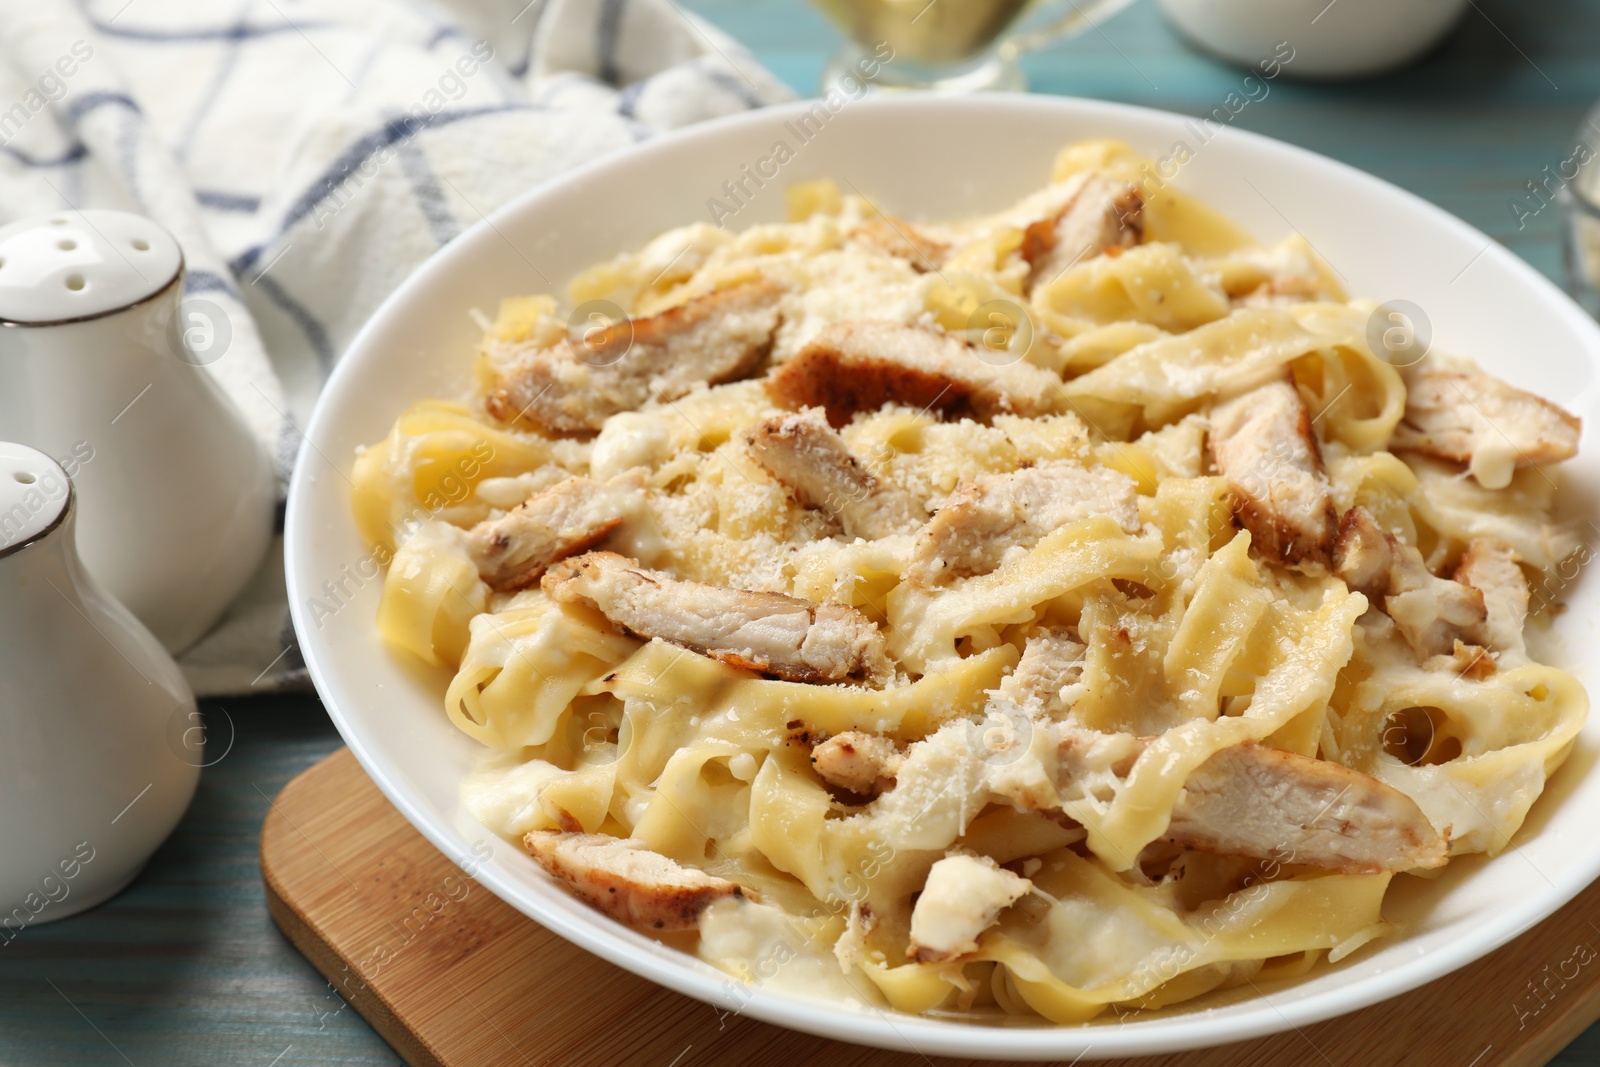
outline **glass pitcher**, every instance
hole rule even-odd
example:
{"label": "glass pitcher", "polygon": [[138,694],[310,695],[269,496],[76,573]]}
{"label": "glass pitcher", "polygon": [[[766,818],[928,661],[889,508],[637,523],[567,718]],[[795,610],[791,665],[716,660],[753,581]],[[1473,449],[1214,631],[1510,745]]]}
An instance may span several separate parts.
{"label": "glass pitcher", "polygon": [[814,0],[819,8],[845,33],[847,40],[823,71],[822,93],[837,88],[854,97],[867,82],[884,89],[928,89],[958,92],[985,90],[1022,90],[1027,87],[1017,57],[1096,26],[1133,0]]}

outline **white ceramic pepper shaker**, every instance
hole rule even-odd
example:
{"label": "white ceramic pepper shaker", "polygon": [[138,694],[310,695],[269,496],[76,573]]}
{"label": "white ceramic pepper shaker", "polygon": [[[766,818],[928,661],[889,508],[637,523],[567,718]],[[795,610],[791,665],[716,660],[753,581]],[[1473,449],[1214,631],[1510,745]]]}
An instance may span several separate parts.
{"label": "white ceramic pepper shaker", "polygon": [[75,544],[75,493],[63,469],[43,453],[20,445],[0,442],[0,952],[32,925],[66,917],[103,901],[127,885],[175,826],[194,793],[201,763],[195,700],[175,663],[152,634],[83,570]]}
{"label": "white ceramic pepper shaker", "polygon": [[175,654],[206,633],[254,572],[270,540],[275,497],[272,467],[234,406],[201,366],[224,353],[229,327],[218,305],[201,299],[180,304],[184,269],[180,246],[166,230],[147,218],[122,212],[93,210],[37,216],[0,227],[0,438],[30,445],[57,458],[73,477],[79,500],[79,546],[86,567]]}

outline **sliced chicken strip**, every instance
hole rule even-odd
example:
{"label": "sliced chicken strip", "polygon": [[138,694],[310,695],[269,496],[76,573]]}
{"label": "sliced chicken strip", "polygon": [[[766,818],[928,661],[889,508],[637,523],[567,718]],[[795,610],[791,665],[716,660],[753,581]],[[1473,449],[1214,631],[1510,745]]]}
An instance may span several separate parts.
{"label": "sliced chicken strip", "polygon": [[892,739],[859,731],[845,731],[828,738],[814,747],[811,754],[811,762],[819,777],[828,784],[864,796],[875,796],[893,786],[895,774],[904,756]]}
{"label": "sliced chicken strip", "polygon": [[1387,613],[1420,659],[1455,655],[1456,644],[1483,645],[1489,640],[1484,594],[1470,583],[1439,578],[1428,571],[1420,552],[1379,528],[1369,512],[1358,506],[1344,515],[1333,554],[1335,574]]}
{"label": "sliced chicken strip", "polygon": [[880,322],[846,322],[826,326],[800,352],[777,367],[767,379],[767,389],[777,403],[790,408],[823,407],[832,426],[841,427],[856,413],[895,402],[953,417],[970,416],[985,419],[1008,413],[1032,417],[1053,412],[1061,398],[1059,376],[1024,362],[990,364],[966,341],[933,329]]}
{"label": "sliced chicken strip", "polygon": [[537,494],[499,518],[481,521],[469,534],[469,552],[486,584],[498,592],[511,592],[534,584],[552,563],[592,548],[622,523],[629,506],[643,494],[641,480],[625,475],[604,483],[583,477],[569,478]]}
{"label": "sliced chicken strip", "polygon": [[[1376,779],[1338,764],[1246,742],[1220,750],[1191,772],[1177,796],[1168,826],[1160,837],[1184,848],[1289,862],[1348,873],[1367,873],[1435,867],[1445,863],[1446,843],[1410,797]],[[1153,739],[1094,730],[1072,723],[1034,718],[1031,730],[1017,737],[1010,752],[976,746],[979,737],[970,720],[954,721],[909,747],[897,771],[897,784],[873,804],[880,815],[905,809],[907,800],[923,811],[922,795],[939,796],[949,789],[959,811],[978,812],[986,803],[1005,802],[1023,811],[1070,813],[1088,808],[1104,811]],[[1053,746],[1055,759],[1034,760],[1042,745]]]}
{"label": "sliced chicken strip", "polygon": [[906,260],[919,274],[937,270],[942,264],[950,249],[947,243],[930,236],[908,222],[887,216],[878,216],[858,224],[849,234],[853,239],[891,256]]}
{"label": "sliced chicken strip", "polygon": [[1482,595],[1486,614],[1484,630],[1488,646],[1496,652],[1510,652],[1519,657],[1525,654],[1523,630],[1530,603],[1529,585],[1510,544],[1496,538],[1480,537],[1471,541],[1455,572],[1455,580],[1479,591]]}
{"label": "sliced chicken strip", "polygon": [[487,397],[488,413],[505,422],[523,422],[552,432],[598,431],[612,414],[637,409],[651,399],[674,400],[699,383],[716,384],[744,377],[755,371],[766,357],[780,319],[779,300],[785,288],[763,278],[702,296],[651,317],[613,324],[575,344],[568,340],[524,356],[506,372]]}
{"label": "sliced chicken strip", "polygon": [[1390,442],[1391,451],[1412,451],[1468,465],[1480,484],[1491,489],[1505,488],[1517,468],[1560,462],[1576,455],[1582,421],[1554,404],[1485,373],[1455,371],[1422,364],[1405,372],[1408,393],[1406,411]]}
{"label": "sliced chicken strip", "polygon": [[1056,776],[1059,795],[1063,801],[1096,800],[1103,804],[1109,801],[1147,745],[1147,741],[1128,733],[1108,733],[1067,722],[1053,724],[1050,729],[1056,744]]}
{"label": "sliced chicken strip", "polygon": [[1395,563],[1391,571],[1390,592],[1383,600],[1384,609],[1419,656],[1451,655],[1457,641],[1482,646],[1487,641],[1485,600],[1481,591],[1467,584],[1437,577],[1428,571],[1419,551],[1412,546],[1396,542]]}
{"label": "sliced chicken strip", "polygon": [[956,578],[989,573],[998,567],[1009,549],[1031,547],[1057,528],[1094,515],[1108,515],[1130,534],[1139,530],[1136,483],[1125,474],[1105,467],[1086,467],[1073,461],[1058,460],[1003,474],[985,475],[960,485],[918,534],[908,575],[916,584],[931,585]]}
{"label": "sliced chicken strip", "polygon": [[976,951],[978,937],[997,921],[1001,912],[1032,890],[1032,882],[998,866],[991,857],[956,852],[933,864],[912,912],[908,958],[923,963],[943,962]]}
{"label": "sliced chicken strip", "polygon": [[1210,414],[1209,448],[1215,468],[1231,484],[1237,521],[1252,534],[1252,545],[1262,556],[1285,565],[1317,569],[1328,565],[1337,527],[1337,516],[1309,413],[1292,381],[1285,377],[1215,405]]}
{"label": "sliced chicken strip", "polygon": [[799,413],[772,418],[745,432],[745,441],[754,459],[774,477],[788,486],[803,506],[822,509],[838,518],[847,537],[874,539],[913,529],[922,522],[922,510],[905,490],[881,482],[859,460],[828,422],[821,408],[809,408]]}
{"label": "sliced chicken strip", "polygon": [[1250,857],[1270,858],[1352,874],[1439,867],[1447,861],[1447,845],[1411,797],[1371,777],[1334,763],[1252,743],[1221,749],[1189,776],[1172,813],[1165,838],[1185,848]]}
{"label": "sliced chicken strip", "polygon": [[[1446,842],[1411,797],[1375,779],[1339,764],[1246,742],[1218,751],[1191,772],[1176,796],[1169,823],[1159,837],[1183,848],[1266,859],[1348,873],[1368,873],[1438,867],[1446,861]],[[1065,819],[1106,810],[1154,739],[1094,730],[1072,723],[1034,718],[1030,729],[1016,736],[1009,751],[986,746],[971,720],[954,720],[908,748],[896,769],[896,784],[875,800],[864,818],[880,820],[920,847],[934,847],[940,829],[954,837],[975,813],[996,802]]]}
{"label": "sliced chicken strip", "polygon": [[1066,709],[1063,691],[1081,680],[1087,646],[1075,638],[1067,628],[1040,628],[1027,637],[1022,655],[1015,669],[1000,685],[1000,694],[1022,705],[1037,703],[1047,715],[1054,715]]}
{"label": "sliced chicken strip", "polygon": [[615,919],[637,926],[659,930],[695,929],[700,912],[717,898],[743,895],[740,885],[681,865],[636,843],[600,834],[545,830],[529,832],[524,838],[524,846],[543,869],[567,885],[579,897]]}
{"label": "sliced chicken strip", "polygon": [[1030,267],[1026,288],[1052,281],[1072,265],[1111,249],[1130,248],[1140,243],[1144,237],[1143,200],[1135,186],[1097,174],[1089,177],[1080,190],[1059,214],[1031,223],[1024,232],[1021,254]]}
{"label": "sliced chicken strip", "polygon": [[[1444,862],[1445,843],[1409,797],[1375,779],[1335,763],[1248,743],[1224,748],[1192,772],[1180,792],[1163,838],[1184,848],[1264,858],[1353,873],[1436,866]],[[1105,733],[1068,723],[1049,724],[1057,748],[1056,787],[1063,804],[1093,800],[1098,807],[1108,803],[1152,740],[1125,733]]]}
{"label": "sliced chicken strip", "polygon": [[1390,574],[1394,564],[1395,539],[1380,528],[1366,507],[1356,506],[1348,510],[1341,519],[1333,551],[1334,572],[1354,591],[1362,593],[1374,607],[1380,607],[1390,588]]}
{"label": "sliced chicken strip", "polygon": [[612,552],[592,552],[560,562],[544,574],[541,587],[557,601],[584,605],[601,612],[614,626],[645,639],[658,638],[734,665],[790,681],[816,683],[882,681],[890,672],[882,635],[871,621],[850,606],[818,603],[774,593],[746,591],[675,579],[663,573],[644,569],[636,561]]}

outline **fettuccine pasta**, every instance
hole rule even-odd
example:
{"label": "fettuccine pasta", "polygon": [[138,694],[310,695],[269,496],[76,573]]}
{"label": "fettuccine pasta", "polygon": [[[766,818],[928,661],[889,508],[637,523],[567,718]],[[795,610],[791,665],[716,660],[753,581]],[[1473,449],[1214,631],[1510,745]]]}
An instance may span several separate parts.
{"label": "fettuccine pasta", "polygon": [[[356,463],[354,505],[364,536],[390,556],[377,625],[397,649],[453,671],[443,712],[487,754],[462,791],[471,813],[609,916],[664,935],[742,981],[909,1012],[1034,1015],[1063,1024],[1166,1007],[1218,989],[1296,976],[1395,932],[1382,907],[1393,879],[1431,875],[1457,855],[1505,850],[1585,721],[1588,697],[1570,675],[1531,656],[1523,631],[1579,542],[1553,514],[1557,464],[1577,450],[1577,419],[1456,359],[1372,345],[1372,303],[1351,298],[1303,238],[1263,249],[1216,213],[1169,186],[1151,189],[1127,146],[1096,141],[1064,149],[1046,187],[991,216],[953,222],[901,221],[824,181],[791,190],[791,222],[734,232],[692,224],[580,274],[567,294],[508,299],[485,329],[475,378],[460,397],[419,401]],[[614,315],[568,324],[565,308],[614,308]]]}

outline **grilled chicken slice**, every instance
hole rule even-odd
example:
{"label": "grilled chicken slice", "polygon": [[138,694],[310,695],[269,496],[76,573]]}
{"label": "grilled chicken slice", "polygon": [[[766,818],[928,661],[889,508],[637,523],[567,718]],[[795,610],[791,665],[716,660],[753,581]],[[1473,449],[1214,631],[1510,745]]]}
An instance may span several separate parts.
{"label": "grilled chicken slice", "polygon": [[1439,867],[1447,861],[1447,844],[1410,797],[1373,778],[1337,764],[1255,744],[1242,744],[1218,751],[1189,776],[1174,808],[1165,838],[1182,847],[1225,854],[1269,858],[1352,874]]}
{"label": "grilled chicken slice", "polygon": [[912,912],[907,956],[913,961],[927,963],[942,962],[976,951],[978,937],[998,920],[1000,913],[1034,888],[1029,880],[998,866],[990,857],[956,852],[934,863]]}
{"label": "grilled chicken slice", "polygon": [[1482,595],[1485,611],[1484,634],[1489,648],[1500,653],[1513,653],[1519,657],[1525,654],[1523,627],[1529,609],[1530,595],[1529,585],[1511,546],[1498,538],[1480,537],[1471,541],[1455,572],[1455,581],[1478,590]]}
{"label": "grilled chicken slice", "polygon": [[[1445,843],[1410,797],[1366,775],[1337,764],[1247,742],[1220,750],[1190,774],[1179,794],[1163,838],[1183,848],[1290,862],[1352,874],[1438,866],[1446,860]],[[1151,741],[1125,733],[1104,733],[1065,722],[1049,725],[1057,750],[1056,786],[1063,800],[1110,795],[1130,772]]]}
{"label": "grilled chicken slice", "polygon": [[797,354],[777,367],[767,379],[767,389],[777,403],[795,409],[821,405],[834,428],[844,426],[857,411],[874,410],[891,401],[954,417],[969,416],[985,419],[1004,412],[1032,417],[1052,412],[1061,386],[1057,375],[1023,362],[990,364],[967,342],[934,329],[881,322],[847,322],[826,326]]}
{"label": "grilled chicken slice", "polygon": [[890,672],[882,634],[863,614],[845,605],[817,603],[776,593],[746,591],[674,579],[663,573],[642,568],[636,561],[612,552],[592,552],[560,562],[544,574],[541,587],[557,601],[584,605],[598,611],[617,627],[643,639],[658,638],[733,665],[789,681],[815,683],[882,681]]}
{"label": "grilled chicken slice", "polygon": [[1418,550],[1411,546],[1399,544],[1395,553],[1396,562],[1391,572],[1390,593],[1384,598],[1383,607],[1407,641],[1421,658],[1453,655],[1456,644],[1483,645],[1489,639],[1486,630],[1487,612],[1482,592],[1467,584],[1439,578],[1428,571]]}
{"label": "grilled chicken slice", "polygon": [[1479,483],[1490,489],[1505,488],[1517,468],[1561,462],[1576,454],[1581,428],[1581,420],[1558,406],[1482,372],[1449,370],[1422,364],[1406,373],[1407,395],[1406,411],[1390,442],[1390,450],[1415,452],[1468,465]]}
{"label": "grilled chicken slice", "polygon": [[1136,187],[1100,175],[1092,175],[1068,204],[1058,214],[1034,222],[1025,229],[1020,252],[1030,268],[1026,286],[1030,290],[1037,284],[1050,282],[1076,263],[1112,249],[1130,248],[1140,243],[1144,237],[1143,201]]}
{"label": "grilled chicken slice", "polygon": [[1298,566],[1313,570],[1328,566],[1337,526],[1337,515],[1309,413],[1292,381],[1286,377],[1217,404],[1210,413],[1209,445],[1214,467],[1230,483],[1237,521],[1251,533],[1252,545],[1262,556],[1288,566]]}
{"label": "grilled chicken slice", "polygon": [[888,255],[906,260],[919,274],[937,270],[942,264],[950,249],[948,244],[926,234],[910,223],[887,216],[879,216],[859,223],[850,233],[852,238]]}
{"label": "grilled chicken slice", "polygon": [[622,523],[629,506],[642,495],[642,482],[626,475],[604,483],[583,477],[571,477],[535,495],[501,517],[482,521],[470,531],[468,543],[470,554],[486,584],[498,592],[512,592],[534,584],[553,562],[591,549]]}
{"label": "grilled chicken slice", "polygon": [[1457,644],[1482,646],[1489,641],[1484,593],[1469,582],[1442,579],[1429,572],[1418,550],[1382,530],[1365,508],[1357,506],[1343,516],[1333,555],[1335,572],[1354,590],[1363,593],[1374,606],[1381,606],[1419,657],[1454,656]]}
{"label": "grilled chicken slice", "polygon": [[526,833],[523,845],[545,871],[566,884],[579,897],[611,917],[632,925],[658,930],[694,930],[701,910],[719,898],[743,895],[740,885],[679,864],[639,844],[600,834],[545,830]]}
{"label": "grilled chicken slice", "polygon": [[784,290],[778,283],[763,278],[709,294],[650,317],[613,324],[575,344],[568,340],[524,356],[506,372],[487,398],[488,413],[505,422],[523,422],[555,433],[599,430],[612,414],[637,409],[650,399],[674,400],[699,383],[716,384],[748,376],[765,360],[780,318],[778,302]]}
{"label": "grilled chicken slice", "polygon": [[1090,467],[1062,459],[1002,474],[985,475],[960,485],[918,534],[908,575],[916,584],[931,585],[955,578],[989,573],[999,566],[1008,549],[1031,547],[1059,527],[1095,515],[1108,515],[1130,534],[1139,530],[1136,485],[1130,477],[1110,468]]}
{"label": "grilled chicken slice", "polygon": [[820,408],[809,408],[799,413],[772,418],[745,432],[744,439],[755,461],[776,479],[790,488],[801,506],[821,509],[837,517],[847,537],[871,540],[915,528],[921,522],[920,509],[910,495],[895,486],[884,484],[868,471],[831,426]]}
{"label": "grilled chicken slice", "polygon": [[1334,573],[1344,581],[1351,590],[1362,593],[1373,606],[1380,606],[1390,590],[1390,576],[1395,560],[1395,538],[1381,529],[1366,508],[1357,505],[1348,510],[1340,521],[1333,552]]}
{"label": "grilled chicken slice", "polygon": [[839,733],[816,745],[811,752],[811,762],[819,777],[828,784],[862,796],[875,796],[892,786],[903,754],[890,738],[853,730]]}
{"label": "grilled chicken slice", "polygon": [[1397,542],[1394,549],[1394,564],[1391,570],[1390,591],[1383,601],[1385,611],[1394,621],[1409,644],[1423,657],[1451,654],[1458,641],[1479,645],[1487,642],[1485,601],[1482,592],[1469,584],[1442,579],[1429,572],[1416,547]]}
{"label": "grilled chicken slice", "polygon": [[[1446,844],[1411,797],[1373,778],[1339,764],[1246,742],[1220,750],[1191,772],[1177,796],[1162,838],[1182,848],[1287,862],[1347,873],[1367,873],[1437,867],[1446,861]],[[886,805],[953,789],[963,810],[979,811],[986,803],[1005,802],[1020,810],[1065,815],[1084,804],[1103,810],[1153,742],[1129,733],[1106,733],[1073,723],[1034,717],[1031,729],[1004,748],[987,748],[970,720],[956,720],[909,747],[896,769],[896,786],[874,804]],[[1035,759],[1040,744],[1054,745],[1054,758]]]}
{"label": "grilled chicken slice", "polygon": [[1045,627],[1027,636],[1022,656],[1012,674],[1001,682],[1000,694],[1020,704],[1037,703],[1047,715],[1054,715],[1065,710],[1067,703],[1062,691],[1081,680],[1086,648],[1067,628]]}

